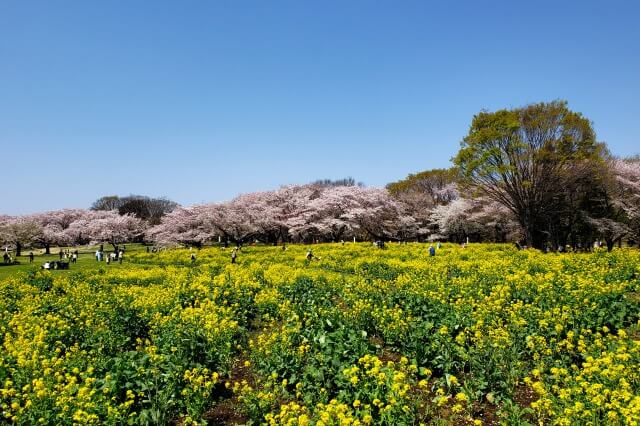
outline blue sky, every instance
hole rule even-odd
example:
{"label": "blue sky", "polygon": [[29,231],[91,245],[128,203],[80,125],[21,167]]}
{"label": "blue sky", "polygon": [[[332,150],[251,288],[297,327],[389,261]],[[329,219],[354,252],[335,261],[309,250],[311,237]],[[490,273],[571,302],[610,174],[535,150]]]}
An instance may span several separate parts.
{"label": "blue sky", "polygon": [[0,191],[0,213],[18,214],[67,207],[86,207],[103,194],[166,196],[183,204],[229,199],[241,192],[276,188],[280,185],[351,176],[369,185],[380,186],[421,170],[448,165],[476,112],[565,98],[570,107],[592,120],[599,139],[607,142],[616,155],[640,153],[640,2],[568,2],[298,1],[100,1],[0,1],[0,153],[3,181]]}

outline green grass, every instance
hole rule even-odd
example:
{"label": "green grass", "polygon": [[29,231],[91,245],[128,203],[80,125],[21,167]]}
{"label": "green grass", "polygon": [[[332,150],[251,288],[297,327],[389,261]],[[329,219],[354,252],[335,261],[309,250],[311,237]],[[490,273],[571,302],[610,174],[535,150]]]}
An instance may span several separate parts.
{"label": "green grass", "polygon": [[[142,244],[126,244],[126,253],[122,264],[117,262],[113,262],[107,266],[106,262],[97,262],[95,258],[95,253],[97,246],[68,247],[70,251],[72,252],[77,249],[79,253],[77,263],[70,263],[69,270],[52,270],[52,274],[63,274],[75,271],[83,271],[95,269],[100,267],[119,268],[125,268],[129,267],[127,260],[127,254],[138,251],[145,251],[146,247]],[[23,250],[22,255],[17,258],[18,264],[6,265],[0,261],[0,280],[14,276],[22,272],[27,272],[33,270],[39,270],[46,261],[59,261],[59,249],[56,247],[51,249],[51,254],[46,255],[39,251],[33,250],[35,256],[32,264],[30,264],[28,255],[31,250],[27,249]],[[113,248],[109,245],[104,244],[105,253],[113,252]],[[63,246],[63,250],[67,248]]]}

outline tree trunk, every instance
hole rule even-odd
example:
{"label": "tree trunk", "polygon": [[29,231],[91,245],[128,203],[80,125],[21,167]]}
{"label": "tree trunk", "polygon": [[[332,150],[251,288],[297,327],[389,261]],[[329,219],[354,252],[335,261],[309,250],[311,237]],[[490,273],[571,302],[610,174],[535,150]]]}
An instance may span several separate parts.
{"label": "tree trunk", "polygon": [[50,254],[50,245],[51,244],[47,243],[45,245],[45,254],[48,255]]}
{"label": "tree trunk", "polygon": [[605,238],[606,243],[607,247],[607,251],[610,252],[611,252],[614,247],[614,240],[610,238]]}

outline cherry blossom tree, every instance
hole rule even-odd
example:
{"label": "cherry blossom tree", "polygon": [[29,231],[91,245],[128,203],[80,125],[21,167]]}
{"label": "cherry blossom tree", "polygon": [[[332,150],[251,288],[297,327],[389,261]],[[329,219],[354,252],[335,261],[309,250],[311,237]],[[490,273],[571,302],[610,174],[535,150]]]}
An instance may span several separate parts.
{"label": "cherry blossom tree", "polygon": [[80,219],[73,222],[66,231],[74,235],[83,236],[93,242],[103,242],[111,244],[116,252],[118,251],[119,245],[128,242],[132,241],[143,235],[144,231],[144,226],[143,221],[132,215],[120,215],[114,211],[94,211]]}
{"label": "cherry blossom tree", "polygon": [[452,239],[458,241],[463,241],[466,237],[479,231],[477,223],[470,221],[471,210],[474,208],[473,201],[465,198],[459,198],[449,203],[436,206],[431,213],[430,219],[437,227],[437,233],[432,234],[429,239],[433,240],[446,239]]}
{"label": "cherry blossom tree", "polygon": [[21,256],[21,251],[23,247],[30,246],[42,236],[42,228],[36,221],[29,217],[25,216],[17,216],[19,217],[5,218],[0,225],[0,239],[6,246],[15,247],[16,252],[16,256]]}
{"label": "cherry blossom tree", "polygon": [[146,236],[153,241],[165,245],[175,245],[179,244],[192,245],[199,247],[213,238],[216,231],[212,222],[207,219],[207,212],[210,207],[206,205],[196,205],[187,207],[179,207],[170,213],[164,216],[160,224],[148,229]]}
{"label": "cherry blossom tree", "polygon": [[625,213],[628,219],[628,229],[630,237],[636,242],[640,242],[640,158],[622,160],[620,159],[614,161],[613,166],[614,174],[618,187],[616,199],[616,203]]}
{"label": "cherry blossom tree", "polygon": [[346,212],[343,217],[351,222],[353,226],[371,238],[378,240],[404,240],[416,236],[418,225],[414,218],[405,212],[402,205],[391,197],[387,190],[379,188],[365,188],[349,187],[353,189],[351,196],[355,201]]}
{"label": "cherry blossom tree", "polygon": [[319,239],[333,241],[337,241],[348,235],[352,235],[354,230],[354,223],[345,216],[348,210],[357,206],[357,201],[354,197],[354,186],[323,186],[314,184],[299,188],[296,195],[293,199],[297,202],[294,210],[295,214],[289,220],[290,233],[294,238],[302,240],[314,240]]}
{"label": "cherry blossom tree", "polygon": [[44,247],[46,254],[50,254],[50,249],[51,245],[62,245],[73,244],[77,242],[67,231],[73,224],[76,221],[91,215],[91,211],[83,209],[62,209],[64,210],[50,211],[27,216],[37,223],[42,227],[42,233],[36,239],[36,243]]}

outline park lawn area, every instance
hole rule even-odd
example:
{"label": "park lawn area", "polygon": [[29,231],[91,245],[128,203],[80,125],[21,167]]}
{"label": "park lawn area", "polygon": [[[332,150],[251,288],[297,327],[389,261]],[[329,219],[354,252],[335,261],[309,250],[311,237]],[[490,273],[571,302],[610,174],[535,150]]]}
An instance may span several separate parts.
{"label": "park lawn area", "polygon": [[[126,252],[122,265],[115,261],[108,265],[104,262],[97,262],[95,258],[95,252],[98,246],[64,247],[51,247],[51,254],[45,255],[43,250],[36,250],[24,249],[21,256],[17,257],[18,264],[6,265],[0,262],[0,280],[13,276],[21,272],[26,272],[34,270],[40,270],[43,264],[47,261],[59,261],[59,250],[64,250],[68,249],[72,252],[77,249],[79,253],[77,263],[71,263],[68,270],[52,270],[52,274],[63,274],[76,271],[88,271],[101,267],[116,268],[129,268],[128,255],[146,250],[146,245],[139,243],[133,244],[126,244]],[[113,251],[113,247],[105,243],[104,247],[105,255]],[[30,251],[34,251],[34,261],[30,265],[28,255]]]}

